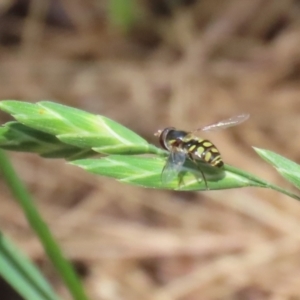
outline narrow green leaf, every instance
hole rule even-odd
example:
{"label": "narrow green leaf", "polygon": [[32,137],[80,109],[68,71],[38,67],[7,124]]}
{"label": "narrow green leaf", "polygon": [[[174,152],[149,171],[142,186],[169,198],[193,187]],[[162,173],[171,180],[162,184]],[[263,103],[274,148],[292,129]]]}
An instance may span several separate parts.
{"label": "narrow green leaf", "polygon": [[[201,173],[187,160],[185,167],[178,177],[166,185],[162,185],[161,174],[167,159],[160,157],[143,157],[119,155],[113,155],[99,159],[84,159],[71,162],[71,163],[84,169],[92,173],[114,178],[122,182],[128,183],[145,187],[163,189],[186,190],[186,191],[197,190],[206,190],[205,182],[201,178]],[[201,169],[204,173],[210,190],[226,189],[253,186],[257,186],[264,187],[263,183],[246,176],[241,176],[234,168],[221,170],[210,166],[206,164],[202,164]]]}
{"label": "narrow green leaf", "polygon": [[[98,160],[75,161],[78,165],[98,174],[116,178],[121,181],[147,187],[183,190],[206,190],[207,188],[201,174],[205,174],[209,189],[224,189],[251,186],[257,186],[276,190],[299,200],[299,196],[267,182],[253,175],[227,165],[221,170],[200,162],[198,167],[187,159],[185,167],[176,179],[164,186],[161,182],[161,172],[165,162],[164,156],[167,152],[152,145],[132,131],[117,123],[105,117],[92,114],[56,103],[44,101],[35,104],[17,101],[7,100],[0,102],[0,109],[12,114],[17,120],[25,126],[56,137],[62,144],[57,144],[58,148],[57,152],[43,152],[44,148],[41,146],[45,140],[38,141],[33,145],[27,145],[28,149],[46,155],[61,155],[70,159],[82,158],[92,155],[93,151],[111,156]],[[17,138],[7,131],[8,125],[0,129],[0,146],[7,149],[15,149],[13,144],[18,142],[19,134]],[[294,175],[296,171],[290,172],[280,168],[280,172],[297,186],[299,186],[298,176]],[[143,157],[129,157],[134,154],[154,154],[158,157],[147,158]],[[72,148],[65,148],[62,143],[83,150],[78,153]],[[67,150],[71,151],[70,155],[66,156]],[[25,141],[22,146],[26,149]],[[49,136],[51,143],[58,140],[51,140]]]}
{"label": "narrow green leaf", "polygon": [[39,154],[43,157],[52,158],[56,158],[77,159],[94,155],[97,153],[89,149],[88,151],[82,149],[75,146],[69,145],[62,142],[54,136],[50,134],[42,132],[24,125],[18,122],[9,122],[0,127],[0,146],[2,149],[15,151],[30,152]]}
{"label": "narrow green leaf", "polygon": [[24,299],[31,300],[58,300],[59,298],[54,292],[48,283],[40,272],[30,261],[25,255],[18,250],[17,246],[13,245],[7,238],[0,233],[0,274]]}
{"label": "narrow green leaf", "polygon": [[226,165],[221,169],[216,168],[204,163],[199,163],[197,167],[192,161],[187,160],[181,173],[174,180],[164,186],[161,179],[161,173],[166,162],[166,158],[160,157],[149,157],[118,155],[111,155],[100,159],[84,159],[73,161],[70,163],[84,169],[89,172],[99,175],[114,178],[121,182],[149,188],[166,189],[186,191],[203,191],[207,189],[199,169],[204,173],[208,186],[208,190],[216,190],[247,187],[256,187],[267,188],[275,190],[291,197],[300,201],[300,196],[268,182],[254,175],[231,166]]}
{"label": "narrow green leaf", "polygon": [[300,189],[300,165],[282,156],[271,151],[257,148],[253,147],[257,154],[267,162],[273,166],[283,177],[299,189]]}
{"label": "narrow green leaf", "polygon": [[12,115],[16,120],[25,125],[32,128],[55,136],[64,143],[78,147],[86,150],[90,149],[103,154],[130,154],[153,153],[157,153],[157,148],[149,144],[142,138],[135,133],[114,121],[102,116],[90,114],[81,110],[48,101],[39,102],[35,104],[10,100],[0,101],[0,109]]}
{"label": "narrow green leaf", "polygon": [[15,172],[8,158],[2,150],[0,150],[0,170],[6,183],[11,190],[17,202],[22,209],[31,227],[36,233],[46,252],[49,258],[61,276],[73,297],[74,300],[84,300],[88,299],[81,283],[73,267],[70,263],[64,256],[60,248],[51,233],[48,227],[40,215],[34,203],[29,194]]}

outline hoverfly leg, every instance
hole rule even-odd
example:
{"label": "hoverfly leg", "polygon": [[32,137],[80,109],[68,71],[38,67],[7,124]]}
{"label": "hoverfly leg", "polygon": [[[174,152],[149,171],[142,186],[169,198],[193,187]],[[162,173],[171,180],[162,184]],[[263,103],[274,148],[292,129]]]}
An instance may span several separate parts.
{"label": "hoverfly leg", "polygon": [[178,175],[178,188],[181,188],[185,186],[184,177],[186,173],[187,172],[180,172]]}
{"label": "hoverfly leg", "polygon": [[210,190],[209,189],[206,178],[202,170],[197,166],[198,170],[200,171],[205,184],[206,190]]}
{"label": "hoverfly leg", "polygon": [[209,189],[206,178],[203,171],[199,167],[196,160],[195,161],[194,157],[190,154],[188,155],[192,162],[194,163],[201,174],[202,176],[202,178],[205,184],[206,190],[210,190]]}

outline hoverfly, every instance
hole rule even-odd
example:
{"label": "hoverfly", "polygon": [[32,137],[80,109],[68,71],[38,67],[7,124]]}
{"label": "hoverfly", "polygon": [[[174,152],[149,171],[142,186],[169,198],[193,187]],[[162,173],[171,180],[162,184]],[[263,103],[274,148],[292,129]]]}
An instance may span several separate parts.
{"label": "hoverfly", "polygon": [[[169,156],[165,165],[162,171],[162,182],[164,185],[170,182],[180,173],[187,158],[189,159],[198,166],[197,162],[203,162],[213,167],[222,168],[224,165],[220,152],[214,144],[208,140],[199,138],[194,135],[195,132],[204,131],[215,131],[238,125],[239,124],[245,121],[249,118],[249,114],[241,114],[219,122],[205,126],[189,132],[175,129],[174,127],[168,127],[154,134],[159,137],[159,141],[162,148],[169,151]],[[206,187],[208,190],[207,181],[203,172],[199,167],[198,169],[202,175]]]}

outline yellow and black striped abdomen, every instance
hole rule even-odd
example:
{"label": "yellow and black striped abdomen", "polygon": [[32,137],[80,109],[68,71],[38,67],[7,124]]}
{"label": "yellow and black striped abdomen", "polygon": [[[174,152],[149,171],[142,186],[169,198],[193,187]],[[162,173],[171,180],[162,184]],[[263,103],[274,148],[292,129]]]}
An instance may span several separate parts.
{"label": "yellow and black striped abdomen", "polygon": [[201,160],[206,162],[215,167],[221,167],[225,164],[223,162],[219,151],[214,144],[212,144],[209,140],[193,139],[188,142],[188,152],[193,155],[194,158],[202,159]]}

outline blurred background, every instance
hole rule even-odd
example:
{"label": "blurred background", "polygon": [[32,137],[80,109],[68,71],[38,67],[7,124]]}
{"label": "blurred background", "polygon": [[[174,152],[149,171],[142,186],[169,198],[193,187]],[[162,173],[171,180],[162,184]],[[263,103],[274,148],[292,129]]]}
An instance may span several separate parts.
{"label": "blurred background", "polygon": [[[252,116],[247,122],[233,128],[208,135],[221,151],[224,161],[287,188],[293,189],[253,152],[252,146],[270,149],[299,163],[300,105],[300,1],[294,0],[60,0],[1,0],[0,5],[0,99],[13,99],[33,102],[51,100],[109,117],[132,129],[152,143],[158,144],[153,134],[157,129],[172,126],[189,130],[242,113],[248,113]],[[67,256],[72,261],[83,281],[91,299],[162,300],[234,299],[238,300],[283,299],[300,299],[300,206],[296,201],[273,191],[250,188],[197,193],[148,190],[119,183],[111,179],[91,175],[60,160],[47,160],[32,154],[10,153],[14,165],[34,197],[41,212]],[[4,183],[0,181],[0,229],[13,239],[41,269],[60,295],[68,299],[68,294],[45,256],[44,252]],[[2,283],[0,287],[1,299],[21,299]],[[0,113],[1,124],[8,121],[10,116]]]}

